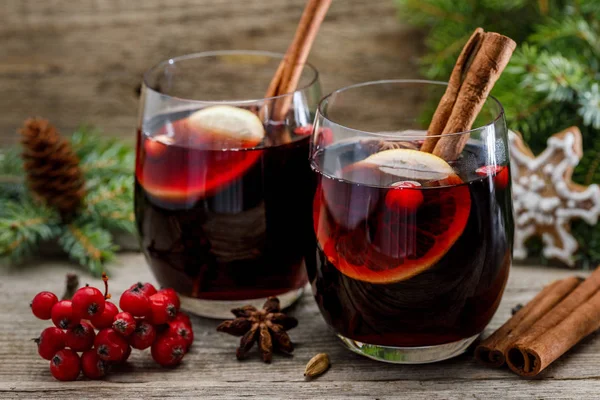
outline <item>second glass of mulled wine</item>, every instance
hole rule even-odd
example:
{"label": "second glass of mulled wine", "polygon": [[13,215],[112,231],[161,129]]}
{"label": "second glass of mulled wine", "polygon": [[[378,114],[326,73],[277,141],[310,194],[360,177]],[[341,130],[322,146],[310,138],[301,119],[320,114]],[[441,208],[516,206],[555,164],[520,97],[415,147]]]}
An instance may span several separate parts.
{"label": "second glass of mulled wine", "polygon": [[318,247],[315,266],[309,262],[309,276],[316,300],[327,323],[351,350],[378,360],[400,363],[424,363],[442,360],[461,354],[479,335],[495,313],[503,293],[510,265],[513,230],[507,131],[502,107],[498,101],[490,97],[483,107],[471,131],[454,134],[457,141],[466,144],[456,159],[446,160],[422,149],[424,141],[440,141],[440,136],[427,136],[426,131],[436,105],[447,86],[437,82],[395,80],[365,83],[341,89],[325,97],[319,105],[312,138],[310,160],[317,186],[313,202],[313,221]]}
{"label": "second glass of mulled wine", "polygon": [[230,309],[250,303],[261,306],[267,296],[278,296],[284,308],[299,298],[307,281],[305,263],[308,259],[314,262],[315,240],[311,224],[311,205],[315,184],[308,160],[310,128],[320,93],[317,71],[312,66],[304,65],[297,90],[277,97],[264,98],[264,94],[282,59],[279,54],[245,51],[219,51],[184,56],[160,63],[145,74],[137,146],[135,182],[135,215],[143,252],[159,283],[177,290],[182,297],[182,306],[200,315],[219,318],[230,318]]}

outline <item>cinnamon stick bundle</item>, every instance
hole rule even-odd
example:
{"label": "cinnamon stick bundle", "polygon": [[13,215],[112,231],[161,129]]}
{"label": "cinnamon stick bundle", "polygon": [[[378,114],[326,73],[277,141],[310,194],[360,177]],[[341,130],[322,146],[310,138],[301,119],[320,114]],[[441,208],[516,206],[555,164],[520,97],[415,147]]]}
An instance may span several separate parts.
{"label": "cinnamon stick bundle", "polygon": [[534,376],[538,374],[551,363],[563,354],[583,338],[600,327],[600,268],[593,273],[570,294],[548,313],[541,318],[521,336],[514,341],[505,352],[508,365],[513,371],[523,376]]}
{"label": "cinnamon stick bundle", "polygon": [[478,345],[475,351],[475,359],[488,366],[501,366],[506,362],[512,371],[524,377],[534,377],[586,336],[600,328],[600,267],[582,282],[576,276],[552,283],[545,288],[531,301],[488,338]]}
{"label": "cinnamon stick bundle", "polygon": [[556,281],[548,285],[525,306],[521,309],[510,319],[490,336],[476,347],[475,352],[475,356],[477,360],[486,365],[497,367],[504,365],[505,361],[505,353],[508,347],[521,335],[537,321],[557,304],[575,288],[579,284],[580,280],[574,276],[563,280]]}
{"label": "cinnamon stick bundle", "polygon": [[455,133],[466,132],[470,130],[475,119],[481,110],[492,88],[508,63],[516,46],[512,39],[494,32],[484,32],[482,28],[477,28],[467,42],[460,54],[451,75],[447,89],[440,102],[433,117],[427,132],[428,137],[421,148],[422,151],[430,152],[448,161],[454,161],[461,153],[469,138],[469,134],[451,135]]}

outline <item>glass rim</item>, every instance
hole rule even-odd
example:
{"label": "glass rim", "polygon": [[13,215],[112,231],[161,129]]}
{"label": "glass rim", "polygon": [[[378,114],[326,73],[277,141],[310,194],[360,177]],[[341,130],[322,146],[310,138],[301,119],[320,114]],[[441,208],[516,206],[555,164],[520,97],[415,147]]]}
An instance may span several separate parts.
{"label": "glass rim", "polygon": [[[317,113],[324,119],[333,125],[339,127],[344,130],[351,131],[368,135],[384,137],[388,138],[393,137],[400,137],[396,134],[402,132],[388,131],[384,132],[380,131],[376,132],[353,128],[344,125],[329,118],[323,110],[325,104],[335,95],[348,90],[369,86],[388,84],[423,84],[444,86],[448,86],[447,82],[422,79],[385,79],[381,80],[367,81],[343,87],[335,90],[322,97],[317,107]],[[445,134],[427,135],[426,131],[422,134],[412,134],[402,136],[402,138],[409,138],[416,140],[423,138],[437,138],[464,135],[483,130],[496,124],[505,114],[504,107],[496,97],[489,95],[488,99],[492,100],[499,108],[498,115],[492,120],[484,125],[478,126],[469,130],[458,132]]]}
{"label": "glass rim", "polygon": [[142,81],[143,85],[146,89],[163,96],[180,101],[185,102],[201,104],[237,104],[241,105],[246,104],[254,104],[258,102],[279,99],[294,95],[308,89],[318,82],[319,76],[318,70],[309,62],[302,64],[304,68],[308,67],[312,74],[310,81],[302,86],[297,87],[293,92],[285,93],[280,95],[267,97],[247,99],[209,100],[203,100],[186,98],[170,95],[158,90],[154,89],[149,83],[150,74],[161,69],[163,70],[169,65],[174,65],[179,62],[208,57],[212,57],[232,55],[246,55],[268,57],[279,60],[284,60],[286,54],[275,52],[256,50],[212,50],[185,54],[180,56],[174,57],[158,62],[144,72]]}

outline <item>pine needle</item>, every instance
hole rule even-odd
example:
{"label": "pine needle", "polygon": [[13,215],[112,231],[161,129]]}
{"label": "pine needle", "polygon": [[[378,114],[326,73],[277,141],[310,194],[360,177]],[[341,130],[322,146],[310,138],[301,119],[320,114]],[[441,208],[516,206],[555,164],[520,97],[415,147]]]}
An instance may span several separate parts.
{"label": "pine needle", "polygon": [[95,276],[100,276],[104,269],[102,264],[113,259],[118,246],[113,244],[110,232],[91,223],[87,223],[83,221],[76,221],[66,226],[58,241],[61,246],[73,260],[77,261],[81,266],[86,266],[91,273]]}
{"label": "pine needle", "polygon": [[40,204],[36,204],[29,200],[14,201],[12,200],[0,199],[0,258],[16,263],[20,262],[35,250],[40,241],[49,240],[57,236],[60,230],[58,226],[60,218],[57,212],[46,207]]}

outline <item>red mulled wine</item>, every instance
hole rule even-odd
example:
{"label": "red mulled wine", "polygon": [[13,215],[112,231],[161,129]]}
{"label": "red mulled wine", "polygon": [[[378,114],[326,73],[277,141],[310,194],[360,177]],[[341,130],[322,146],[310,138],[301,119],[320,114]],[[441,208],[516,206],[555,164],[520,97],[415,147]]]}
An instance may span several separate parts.
{"label": "red mulled wine", "polygon": [[[458,161],[450,164],[430,154],[410,149],[401,142],[391,144],[375,140],[342,141],[319,150],[312,156],[312,166],[318,184],[313,203],[313,217],[318,246],[316,267],[309,266],[309,275],[317,302],[327,322],[339,335],[356,342],[382,346],[405,347],[430,346],[456,342],[478,335],[491,319],[499,304],[507,279],[510,261],[513,226],[508,166],[486,165],[485,149],[469,143]],[[361,352],[368,354],[368,348],[362,348]],[[378,352],[373,357],[384,358]]]}
{"label": "red mulled wine", "polygon": [[[143,251],[153,271],[161,285],[172,287],[185,296],[214,300],[244,300],[262,298],[297,290],[306,284],[305,260],[315,254],[315,241],[311,223],[311,205],[315,181],[308,162],[309,137],[305,133],[281,132],[282,126],[262,126],[255,114],[238,107],[217,106],[198,111],[187,111],[163,115],[145,124],[138,134],[135,191],[135,213]],[[274,136],[288,138],[280,143],[267,143]]]}

